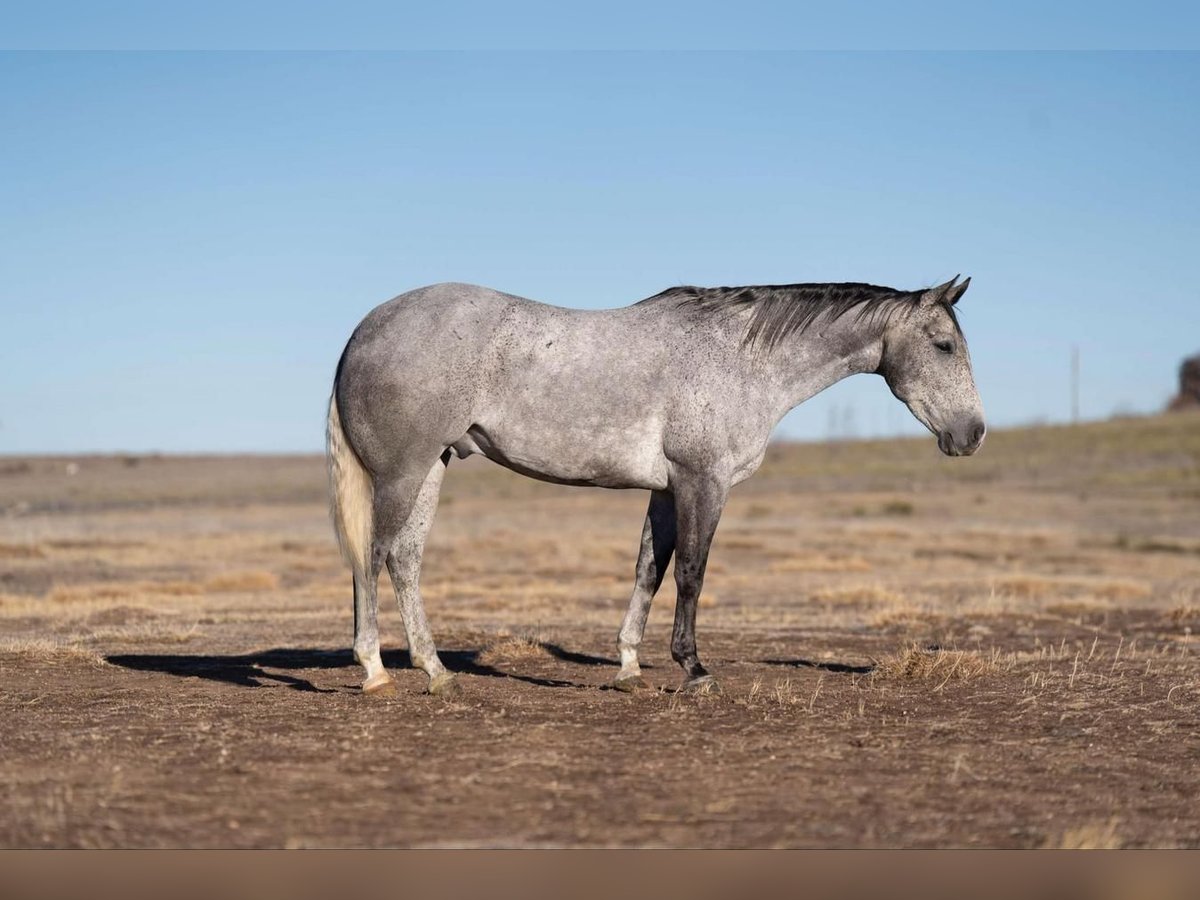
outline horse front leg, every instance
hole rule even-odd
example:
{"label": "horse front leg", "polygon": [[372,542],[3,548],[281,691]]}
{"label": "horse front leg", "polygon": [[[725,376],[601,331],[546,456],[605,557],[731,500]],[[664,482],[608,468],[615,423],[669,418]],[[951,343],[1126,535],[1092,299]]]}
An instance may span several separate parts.
{"label": "horse front leg", "polygon": [[687,473],[675,489],[677,528],[675,575],[677,587],[677,598],[671,648],[673,658],[684,670],[684,681],[681,691],[719,691],[717,683],[700,662],[696,648],[695,629],[696,614],[710,548],[729,490],[728,481],[703,473]]}
{"label": "horse front leg", "polygon": [[621,667],[613,685],[617,690],[632,691],[649,687],[641,675],[638,652],[653,599],[663,580],[675,548],[676,538],[676,514],[674,497],[667,491],[654,491],[651,495],[643,529],[632,596],[618,636],[618,645]]}

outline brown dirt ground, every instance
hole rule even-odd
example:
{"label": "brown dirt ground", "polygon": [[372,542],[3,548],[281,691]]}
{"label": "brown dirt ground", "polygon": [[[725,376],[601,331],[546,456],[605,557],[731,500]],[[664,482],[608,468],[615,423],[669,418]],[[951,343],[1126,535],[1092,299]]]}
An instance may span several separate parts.
{"label": "brown dirt ground", "polygon": [[408,667],[398,613],[389,605],[383,616],[387,662],[401,683],[398,697],[364,698],[350,654],[351,604],[323,505],[324,469],[316,457],[112,457],[0,459],[0,846],[682,845],[687,846],[1200,846],[1200,665],[1191,635],[1200,620],[1200,415],[995,433],[975,460],[942,460],[929,440],[774,446],[761,473],[736,491],[716,540],[699,626],[701,653],[724,687],[720,696],[679,695],[668,643],[674,589],[665,585],[652,614],[643,656],[655,690],[631,696],[605,689],[616,671],[614,637],[627,598],[645,496],[540,485],[476,460],[452,465],[423,577],[428,608],[447,666],[461,673],[462,696],[447,702],[423,694],[424,676]]}

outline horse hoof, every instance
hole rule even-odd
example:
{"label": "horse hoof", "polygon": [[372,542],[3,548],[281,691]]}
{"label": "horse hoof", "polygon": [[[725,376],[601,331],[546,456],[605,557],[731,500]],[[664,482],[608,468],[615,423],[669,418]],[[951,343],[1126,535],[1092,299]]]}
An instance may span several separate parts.
{"label": "horse hoof", "polygon": [[679,692],[700,695],[716,695],[722,693],[719,684],[715,678],[711,675],[707,674],[685,681]]}
{"label": "horse hoof", "polygon": [[395,681],[390,674],[383,672],[365,681],[362,686],[363,693],[368,696],[376,697],[393,696],[399,692]]}
{"label": "horse hoof", "polygon": [[614,689],[627,693],[631,693],[642,690],[648,690],[650,686],[640,674],[634,674],[616,678],[612,685]]}
{"label": "horse hoof", "polygon": [[427,689],[427,693],[433,696],[448,698],[456,696],[461,692],[461,688],[454,674],[450,672],[445,671],[432,678]]}

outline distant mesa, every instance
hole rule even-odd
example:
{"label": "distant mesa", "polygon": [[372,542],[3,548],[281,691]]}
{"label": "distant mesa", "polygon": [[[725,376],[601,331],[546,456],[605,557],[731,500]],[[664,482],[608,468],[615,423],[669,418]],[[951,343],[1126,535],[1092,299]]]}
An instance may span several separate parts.
{"label": "distant mesa", "polygon": [[1171,401],[1168,406],[1168,411],[1200,410],[1200,353],[1184,360],[1181,364],[1179,374],[1179,392]]}

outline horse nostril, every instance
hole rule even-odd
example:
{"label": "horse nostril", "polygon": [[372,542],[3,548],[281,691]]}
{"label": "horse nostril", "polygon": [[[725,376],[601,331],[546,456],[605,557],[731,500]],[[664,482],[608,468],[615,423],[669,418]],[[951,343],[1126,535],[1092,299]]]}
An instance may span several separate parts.
{"label": "horse nostril", "polygon": [[978,445],[982,440],[986,432],[986,428],[983,422],[979,422],[973,427],[971,434],[971,445]]}

